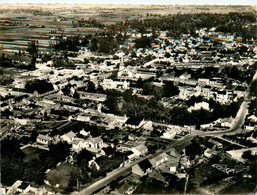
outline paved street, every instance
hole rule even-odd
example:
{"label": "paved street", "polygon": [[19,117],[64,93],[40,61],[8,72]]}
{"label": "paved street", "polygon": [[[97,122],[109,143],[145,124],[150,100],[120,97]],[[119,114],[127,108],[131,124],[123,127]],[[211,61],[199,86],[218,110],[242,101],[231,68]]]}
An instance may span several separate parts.
{"label": "paved street", "polygon": [[183,143],[192,139],[196,136],[215,136],[220,137],[225,134],[229,134],[237,132],[238,130],[241,126],[244,121],[245,116],[247,113],[247,102],[244,101],[241,106],[235,119],[230,129],[226,130],[216,131],[211,131],[207,132],[196,130],[192,130],[190,135],[184,137],[179,140],[177,140],[171,144],[165,149],[157,152],[155,154],[149,155],[138,160],[132,163],[128,166],[123,168],[121,168],[116,172],[115,172],[100,180],[94,183],[77,194],[90,194],[94,192],[108,184],[121,176],[132,167],[138,163],[146,159],[150,159],[164,152],[168,152],[173,148]]}

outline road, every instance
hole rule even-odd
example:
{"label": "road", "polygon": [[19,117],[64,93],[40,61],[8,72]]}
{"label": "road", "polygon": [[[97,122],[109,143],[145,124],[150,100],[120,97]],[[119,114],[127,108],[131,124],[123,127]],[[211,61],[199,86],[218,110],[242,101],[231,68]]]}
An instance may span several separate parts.
{"label": "road", "polygon": [[76,194],[86,195],[84,194],[90,194],[105,186],[121,176],[127,171],[133,167],[133,166],[146,159],[150,159],[164,152],[168,152],[173,148],[179,145],[192,139],[196,136],[215,136],[220,137],[225,134],[232,134],[238,131],[238,130],[241,126],[247,113],[247,102],[243,102],[232,125],[230,129],[226,130],[218,131],[203,132],[205,131],[192,130],[190,135],[188,135],[180,139],[175,141],[171,144],[165,149],[159,151],[154,154],[149,155],[138,160],[130,164],[126,167],[121,168],[117,171],[94,183],[88,187]]}
{"label": "road", "polygon": [[91,185],[78,193],[72,193],[75,194],[82,194],[80,195],[90,194],[101,188],[105,186],[114,180],[118,178],[124,174],[124,172],[125,172],[132,168],[133,166],[146,159],[150,159],[164,152],[168,152],[169,151],[176,146],[181,144],[186,141],[188,141],[194,137],[194,135],[190,135],[188,136],[183,138],[179,140],[177,140],[168,146],[165,150],[161,150],[155,153],[156,154],[151,154],[136,161],[130,164],[126,167],[120,168],[119,170],[96,182]]}
{"label": "road", "polygon": [[[247,115],[248,111],[247,104],[248,106],[248,100],[246,99],[242,104],[234,120],[231,125],[230,129],[226,130],[219,131],[203,132],[205,131],[192,130],[190,135],[188,135],[180,139],[175,141],[169,145],[168,145],[166,149],[158,151],[154,154],[149,155],[138,160],[130,164],[126,167],[121,168],[117,171],[94,183],[88,187],[76,194],[86,195],[84,194],[90,194],[105,186],[114,180],[118,178],[124,174],[127,171],[133,167],[133,166],[146,159],[150,159],[164,152],[169,152],[172,148],[192,139],[196,136],[216,136],[220,137],[225,134],[232,134],[237,132],[240,128],[244,122],[245,116]],[[256,73],[253,78],[253,80],[257,79],[257,70]],[[247,90],[247,94],[246,97],[249,97],[249,90]]]}
{"label": "road", "polygon": [[120,177],[127,171],[133,167],[133,166],[146,159],[149,159],[154,158],[154,157],[159,155],[159,154],[168,152],[173,148],[179,145],[192,139],[196,136],[221,136],[225,134],[227,134],[234,133],[236,129],[232,128],[234,129],[231,129],[219,131],[206,132],[194,130],[193,132],[192,130],[192,134],[186,136],[180,139],[173,142],[172,144],[168,145],[166,149],[162,150],[159,151],[154,154],[149,155],[138,160],[130,164],[126,167],[121,168],[117,171],[94,183],[88,187],[81,191],[75,194],[82,194],[80,195],[90,194],[105,186],[110,183],[116,179]]}
{"label": "road", "polygon": [[117,171],[94,183],[88,187],[81,191],[77,193],[72,193],[74,194],[78,194],[85,195],[90,194],[105,186],[110,183],[116,179],[120,177],[127,171],[133,167],[133,166],[146,159],[150,159],[155,157],[162,153],[164,153],[168,152],[175,147],[185,142],[189,141],[198,135],[199,136],[220,136],[226,134],[232,133],[236,130],[231,130],[230,128],[229,130],[219,131],[208,132],[198,131],[197,130],[192,133],[192,134],[175,141],[166,148],[167,149],[161,150],[159,151],[154,154],[149,155],[138,160],[130,164],[126,167],[121,168]]}

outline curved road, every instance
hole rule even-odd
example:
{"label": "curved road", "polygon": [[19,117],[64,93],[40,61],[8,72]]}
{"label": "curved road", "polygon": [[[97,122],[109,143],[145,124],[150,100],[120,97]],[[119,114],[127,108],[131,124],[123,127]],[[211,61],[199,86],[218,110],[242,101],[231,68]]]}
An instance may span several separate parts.
{"label": "curved road", "polygon": [[[168,145],[166,149],[158,151],[154,154],[149,155],[138,160],[132,163],[125,167],[121,168],[115,172],[96,182],[91,185],[83,190],[77,193],[75,192],[71,194],[79,194],[84,195],[91,194],[101,188],[105,186],[121,176],[127,171],[133,167],[133,166],[146,159],[150,159],[164,152],[168,152],[169,151],[176,146],[181,144],[184,142],[188,141],[198,135],[199,136],[222,136],[222,135],[236,132],[242,125],[244,122],[245,116],[247,115],[248,111],[247,107],[248,103],[248,102],[247,98],[242,104],[234,120],[231,125],[230,129],[226,130],[218,131],[206,132],[194,130],[191,134],[180,139],[175,141],[169,145]],[[257,79],[257,70],[253,78],[252,82]],[[248,98],[249,96],[249,88],[248,88],[246,97]]]}

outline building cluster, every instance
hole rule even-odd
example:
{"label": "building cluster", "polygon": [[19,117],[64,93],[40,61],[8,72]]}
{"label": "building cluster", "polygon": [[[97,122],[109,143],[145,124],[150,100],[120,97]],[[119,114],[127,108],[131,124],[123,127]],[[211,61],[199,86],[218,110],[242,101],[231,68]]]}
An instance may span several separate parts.
{"label": "building cluster", "polygon": [[[194,38],[185,34],[181,40],[166,38],[162,33],[160,37],[156,39],[152,45],[152,49],[139,49],[135,51],[137,57],[132,57],[120,51],[115,54],[120,59],[115,59],[111,56],[105,56],[103,62],[98,63],[90,61],[87,65],[83,63],[85,57],[100,57],[91,52],[82,48],[78,57],[68,58],[76,64],[73,68],[55,68],[52,61],[42,63],[39,59],[35,70],[29,71],[22,71],[14,77],[13,83],[8,87],[1,86],[1,111],[13,113],[7,117],[1,119],[1,133],[2,139],[8,137],[15,137],[21,140],[25,137],[29,137],[34,130],[38,133],[35,141],[21,147],[34,147],[49,151],[48,145],[62,141],[71,144],[71,155],[65,162],[73,163],[73,154],[85,150],[90,151],[94,157],[89,163],[89,168],[93,163],[99,171],[98,159],[106,155],[106,148],[110,147],[123,154],[124,158],[119,167],[115,167],[112,171],[129,165],[152,153],[158,152],[154,158],[146,158],[132,166],[132,173],[140,178],[146,175],[166,183],[162,173],[174,174],[179,178],[186,178],[186,170],[190,165],[190,160],[184,153],[182,154],[173,149],[168,152],[159,152],[172,142],[183,138],[196,131],[196,126],[181,126],[158,123],[140,118],[136,120],[125,116],[120,116],[103,112],[103,107],[107,98],[106,90],[113,89],[123,92],[127,89],[133,89],[133,94],[149,99],[151,95],[142,95],[142,89],[135,87],[135,83],[140,79],[144,80],[153,78],[153,86],[163,86],[166,81],[172,81],[179,90],[179,94],[170,98],[161,100],[164,106],[170,107],[169,100],[187,100],[193,96],[203,96],[206,101],[211,99],[222,104],[228,104],[246,95],[248,84],[231,78],[222,78],[214,75],[209,78],[194,78],[186,71],[177,77],[174,67],[178,70],[189,69],[196,73],[199,68],[214,67],[220,70],[226,66],[238,66],[240,70],[244,70],[255,62],[250,54],[254,45],[242,43],[240,37],[216,33],[212,31],[207,33],[204,29],[199,32],[200,37]],[[53,85],[53,90],[41,94],[35,89],[33,93],[29,93],[26,89],[26,83],[35,79],[44,80]],[[21,193],[25,194],[31,192],[37,193],[39,189],[34,188],[28,183],[18,180],[12,186],[8,188],[6,192]],[[216,154],[223,146],[219,141],[210,139],[210,146],[203,146],[204,154],[200,160],[205,160]],[[210,124],[202,124],[200,129],[209,129],[218,124],[225,128],[231,127],[232,118],[220,119]],[[209,103],[201,101],[188,108],[189,112],[202,109],[210,110]],[[142,64],[130,65],[131,60],[138,60],[150,55],[154,59]],[[133,191],[131,184],[126,183],[116,190]],[[90,126],[94,126],[105,129],[101,135],[96,135]],[[256,119],[248,128],[256,131]],[[110,136],[107,132],[118,130],[115,135]],[[231,80],[232,87],[227,87],[228,80]],[[229,151],[228,155],[235,156],[235,152]],[[40,189],[43,195],[45,189]],[[134,43],[128,42],[132,47]],[[153,135],[158,132],[157,136]]]}

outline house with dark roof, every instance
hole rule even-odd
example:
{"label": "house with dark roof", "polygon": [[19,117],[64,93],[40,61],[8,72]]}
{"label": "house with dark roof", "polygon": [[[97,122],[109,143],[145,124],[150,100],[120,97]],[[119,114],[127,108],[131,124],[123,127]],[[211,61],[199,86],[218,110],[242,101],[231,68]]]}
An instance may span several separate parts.
{"label": "house with dark roof", "polygon": [[27,191],[26,189],[30,187],[30,184],[28,182],[20,181],[22,180],[17,180],[11,187],[8,191],[7,194],[15,194],[18,193],[16,194],[24,193],[24,195]]}
{"label": "house with dark roof", "polygon": [[136,129],[136,128],[140,128],[144,123],[144,122],[143,118],[139,117],[131,117],[126,121],[125,126],[130,127]]}
{"label": "house with dark roof", "polygon": [[132,173],[137,174],[135,175],[143,176],[150,172],[151,172],[152,168],[152,165],[148,159],[146,159],[142,161],[132,167]]}

